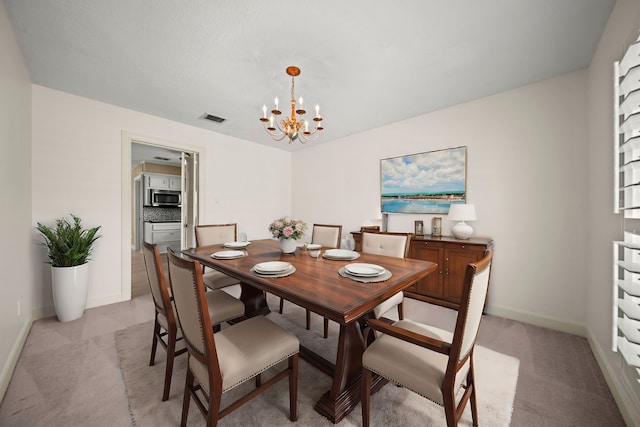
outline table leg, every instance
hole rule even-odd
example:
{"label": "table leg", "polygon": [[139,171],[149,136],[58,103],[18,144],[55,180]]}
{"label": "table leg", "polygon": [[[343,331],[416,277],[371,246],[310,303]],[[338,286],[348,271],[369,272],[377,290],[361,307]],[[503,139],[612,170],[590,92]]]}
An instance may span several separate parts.
{"label": "table leg", "polygon": [[245,317],[252,317],[260,315],[265,316],[270,313],[270,310],[266,300],[266,295],[264,291],[245,283],[241,283],[241,294],[240,298],[245,306]]}
{"label": "table leg", "polygon": [[[362,354],[365,350],[365,346],[360,323],[355,321],[345,325],[341,325],[338,346],[336,364],[331,389],[325,393],[315,405],[314,409],[334,423],[341,421],[360,401],[360,382],[362,367]],[[372,381],[372,391],[376,391],[384,384],[379,376]]]}

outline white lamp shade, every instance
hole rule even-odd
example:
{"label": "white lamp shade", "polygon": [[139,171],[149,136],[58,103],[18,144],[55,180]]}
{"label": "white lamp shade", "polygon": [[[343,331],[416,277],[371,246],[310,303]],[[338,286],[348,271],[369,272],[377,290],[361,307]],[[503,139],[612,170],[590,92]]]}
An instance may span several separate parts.
{"label": "white lamp shade", "polygon": [[451,204],[447,219],[451,221],[473,221],[477,219],[476,215],[475,206],[472,204]]}

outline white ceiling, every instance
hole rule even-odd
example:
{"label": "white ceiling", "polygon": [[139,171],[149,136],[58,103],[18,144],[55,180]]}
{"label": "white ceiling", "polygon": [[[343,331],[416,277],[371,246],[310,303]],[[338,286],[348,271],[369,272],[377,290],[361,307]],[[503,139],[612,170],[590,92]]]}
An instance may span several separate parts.
{"label": "white ceiling", "polygon": [[[329,0],[318,2],[287,0],[102,0],[4,0],[33,83],[255,142],[290,150],[301,149],[301,143],[272,142],[259,121],[264,103],[269,109],[275,95],[283,102],[289,99],[290,81],[284,70],[289,65],[298,65],[302,72],[296,79],[296,98],[303,95],[307,109],[319,103],[324,120],[324,135],[310,144],[317,144],[587,67],[588,67],[615,0],[397,0]],[[205,112],[228,119],[222,125],[198,119]]]}

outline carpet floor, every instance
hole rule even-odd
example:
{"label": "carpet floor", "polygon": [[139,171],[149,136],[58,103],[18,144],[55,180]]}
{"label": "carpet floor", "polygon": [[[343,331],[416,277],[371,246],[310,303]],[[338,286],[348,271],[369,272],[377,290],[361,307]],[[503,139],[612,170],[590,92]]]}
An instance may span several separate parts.
{"label": "carpet floor", "polygon": [[[132,326],[116,333],[116,344],[133,423],[137,427],[165,425],[179,425],[187,360],[186,355],[178,357],[175,364],[170,399],[163,403],[160,398],[164,376],[166,353],[161,350],[157,351],[156,364],[152,367],[148,366],[152,331],[152,321]],[[518,375],[519,361],[515,358],[478,346],[475,355],[479,418],[481,425],[499,426],[509,426]],[[403,388],[388,384],[372,397],[371,425],[404,426],[441,426],[446,424],[443,408]],[[220,425],[261,425],[278,426],[291,425],[288,416],[288,382],[281,381],[269,390],[221,420]],[[330,426],[334,424],[312,409],[315,403],[325,391],[329,389],[331,380],[328,376],[301,360],[299,369],[298,400],[298,426]],[[332,323],[329,339],[322,338],[320,328],[322,322],[315,322],[315,328],[308,332],[302,325],[304,311],[286,303],[284,316],[273,312],[267,317],[298,336],[301,343],[329,360],[335,360],[338,332],[337,325]],[[249,381],[223,395],[223,407],[254,387],[253,381]],[[362,424],[359,405],[339,424],[345,426],[358,426]],[[203,425],[204,420],[196,406],[192,402],[189,417],[189,426]],[[471,414],[468,406],[460,426],[471,426]],[[265,380],[271,376],[268,370],[264,375]]]}

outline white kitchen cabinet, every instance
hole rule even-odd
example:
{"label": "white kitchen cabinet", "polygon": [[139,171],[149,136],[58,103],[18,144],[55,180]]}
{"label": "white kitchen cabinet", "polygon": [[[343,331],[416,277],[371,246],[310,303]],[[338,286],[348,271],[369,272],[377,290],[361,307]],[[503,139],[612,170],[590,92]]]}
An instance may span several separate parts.
{"label": "white kitchen cabinet", "polygon": [[181,222],[145,222],[144,227],[144,238],[145,242],[158,245],[160,252],[163,253],[167,251],[167,246],[179,251],[180,250],[181,236]]}
{"label": "white kitchen cabinet", "polygon": [[150,173],[145,173],[144,175],[145,189],[152,189],[173,190],[180,191],[181,189],[181,177],[177,175],[160,174]]}

